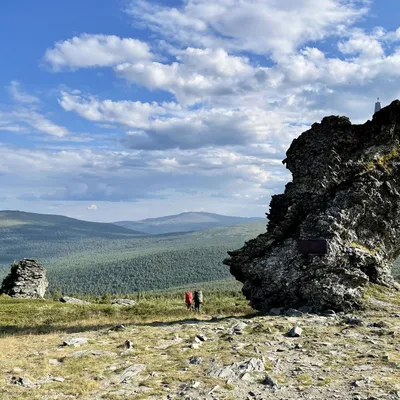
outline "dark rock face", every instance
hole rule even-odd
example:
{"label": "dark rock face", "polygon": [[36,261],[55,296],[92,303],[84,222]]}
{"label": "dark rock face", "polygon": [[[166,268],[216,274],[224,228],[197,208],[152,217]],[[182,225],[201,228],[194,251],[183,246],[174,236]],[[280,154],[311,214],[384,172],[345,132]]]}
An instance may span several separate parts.
{"label": "dark rock face", "polygon": [[46,270],[38,263],[32,259],[24,259],[12,265],[10,274],[4,279],[0,290],[0,294],[6,294],[12,297],[19,298],[43,298],[49,283],[46,278]]}
{"label": "dark rock face", "polygon": [[[352,125],[348,118],[331,116],[325,118],[293,141],[283,162],[292,173],[294,179],[286,185],[284,194],[272,196],[267,232],[246,243],[244,248],[228,253],[232,257],[224,261],[238,280],[244,283],[243,292],[255,309],[267,310],[273,307],[292,307],[311,306],[317,309],[345,310],[361,306],[366,285],[370,282],[389,287],[398,287],[391,275],[392,264],[400,252],[400,101],[396,101],[373,116],[373,120],[361,125]],[[327,239],[327,254],[305,254],[299,250],[299,239]]]}

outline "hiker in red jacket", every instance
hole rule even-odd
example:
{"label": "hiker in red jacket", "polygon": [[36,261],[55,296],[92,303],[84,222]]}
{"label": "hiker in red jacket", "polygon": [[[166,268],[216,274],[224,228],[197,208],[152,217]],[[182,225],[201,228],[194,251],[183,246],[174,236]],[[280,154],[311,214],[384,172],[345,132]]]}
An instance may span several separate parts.
{"label": "hiker in red jacket", "polygon": [[193,295],[192,292],[186,292],[185,295],[185,301],[187,309],[188,310],[192,310],[193,299]]}

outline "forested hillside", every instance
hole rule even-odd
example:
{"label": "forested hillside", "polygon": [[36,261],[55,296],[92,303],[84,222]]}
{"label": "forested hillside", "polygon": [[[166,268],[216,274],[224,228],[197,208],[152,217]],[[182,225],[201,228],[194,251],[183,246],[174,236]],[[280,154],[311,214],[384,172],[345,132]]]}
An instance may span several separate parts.
{"label": "forested hillside", "polygon": [[230,277],[229,268],[222,264],[227,251],[240,247],[244,242],[265,231],[265,221],[261,221],[229,227],[221,227],[196,232],[159,235],[144,235],[110,224],[98,224],[79,221],[64,217],[11,212],[0,212],[0,280],[6,275],[12,262],[24,257],[31,257],[40,260],[47,270],[51,291],[60,286],[65,294],[82,293],[92,294],[121,293],[168,288],[192,283],[218,280]]}
{"label": "forested hillside", "polygon": [[151,234],[157,234],[177,232],[184,232],[202,230],[216,227],[227,226],[232,226],[256,221],[265,220],[262,218],[247,218],[231,216],[226,216],[217,214],[202,212],[187,212],[176,215],[172,215],[158,218],[152,218],[139,221],[121,221],[114,223],[117,225]]}

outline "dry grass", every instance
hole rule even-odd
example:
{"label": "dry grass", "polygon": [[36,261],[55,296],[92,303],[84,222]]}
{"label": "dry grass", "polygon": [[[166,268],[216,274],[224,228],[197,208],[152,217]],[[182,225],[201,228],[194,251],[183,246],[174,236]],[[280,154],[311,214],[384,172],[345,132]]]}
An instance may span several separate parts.
{"label": "dry grass", "polygon": [[[294,393],[303,392],[305,396],[317,387],[321,390],[349,391],[353,380],[369,379],[365,387],[356,390],[372,395],[380,390],[388,392],[400,390],[398,375],[400,367],[400,354],[398,350],[399,318],[386,311],[369,311],[358,316],[365,322],[360,326],[351,326],[339,318],[330,320],[315,316],[300,318],[249,315],[249,310],[244,301],[237,298],[223,298],[208,307],[211,311],[219,310],[221,315],[248,315],[244,318],[249,324],[242,335],[230,335],[229,328],[236,321],[230,317],[211,321],[211,313],[193,314],[184,310],[182,302],[171,299],[164,301],[147,300],[133,308],[123,309],[100,305],[80,307],[40,301],[13,301],[4,297],[0,301],[0,315],[3,333],[0,339],[0,399],[60,399],[66,396],[82,399],[97,399],[120,400],[128,398],[143,399],[160,399],[171,393],[179,393],[199,381],[201,390],[207,392],[219,385],[217,398],[226,400],[237,398],[237,388],[225,380],[207,376],[208,369],[216,365],[226,365],[253,357],[263,357],[266,370],[281,385]],[[367,292],[367,297],[389,302],[395,310],[400,305],[400,296],[394,292],[371,285]],[[147,369],[128,384],[120,384],[118,377],[131,364],[145,364]],[[71,335],[89,338],[89,344],[76,348],[59,346],[64,338]],[[41,384],[33,388],[26,388],[9,383],[12,376],[22,376]],[[77,350],[92,350],[115,353],[96,356],[90,355],[78,358],[70,357]],[[285,334],[295,323],[303,328],[303,336],[297,339],[287,338]],[[197,350],[191,347],[197,333],[204,333],[209,338]],[[128,339],[134,343],[132,352],[117,347]],[[386,321],[387,327],[375,328],[368,325],[378,321]],[[128,325],[125,330],[118,331],[109,329],[120,323]],[[64,382],[44,381],[48,376],[65,378]],[[190,357],[200,357],[203,361],[199,364],[189,363]],[[62,360],[61,365],[52,365],[49,360]],[[366,365],[371,368],[364,372],[359,369]]]}

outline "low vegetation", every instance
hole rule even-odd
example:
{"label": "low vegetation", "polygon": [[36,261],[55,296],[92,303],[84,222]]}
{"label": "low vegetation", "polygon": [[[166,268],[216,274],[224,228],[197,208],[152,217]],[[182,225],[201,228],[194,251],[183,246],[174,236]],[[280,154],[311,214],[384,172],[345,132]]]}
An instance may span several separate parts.
{"label": "low vegetation", "polygon": [[[400,388],[398,378],[400,359],[397,349],[399,328],[398,308],[400,301],[399,294],[372,284],[367,293],[370,302],[378,301],[388,307],[348,315],[326,316],[310,315],[296,317],[259,315],[253,311],[237,289],[204,288],[205,304],[201,314],[185,311],[183,290],[134,294],[138,302],[136,306],[123,308],[100,303],[78,306],[47,300],[16,300],[0,295],[0,367],[0,399],[14,400],[31,399],[60,399],[65,398],[121,400],[129,398],[141,399],[186,398],[204,398],[212,391],[218,399],[229,400],[247,397],[249,392],[257,393],[264,398],[288,399],[301,397],[327,399],[336,394],[342,398],[391,398]],[[263,359],[265,371],[260,373],[248,373],[246,379],[230,379],[222,377],[208,376],[211,371],[250,359]],[[130,366],[143,366],[143,370],[126,383],[121,382],[121,375]],[[78,347],[62,346],[63,340],[79,337],[88,339],[87,343]],[[294,324],[303,328],[302,337],[290,338],[285,335]],[[194,347],[195,337],[200,334],[209,339]],[[245,322],[239,334],[232,334],[232,326]],[[266,374],[279,386],[275,387],[264,383]],[[134,344],[131,350],[122,347],[127,338]],[[110,301],[93,296],[92,301]],[[19,379],[23,379],[24,384],[14,383]]]}

